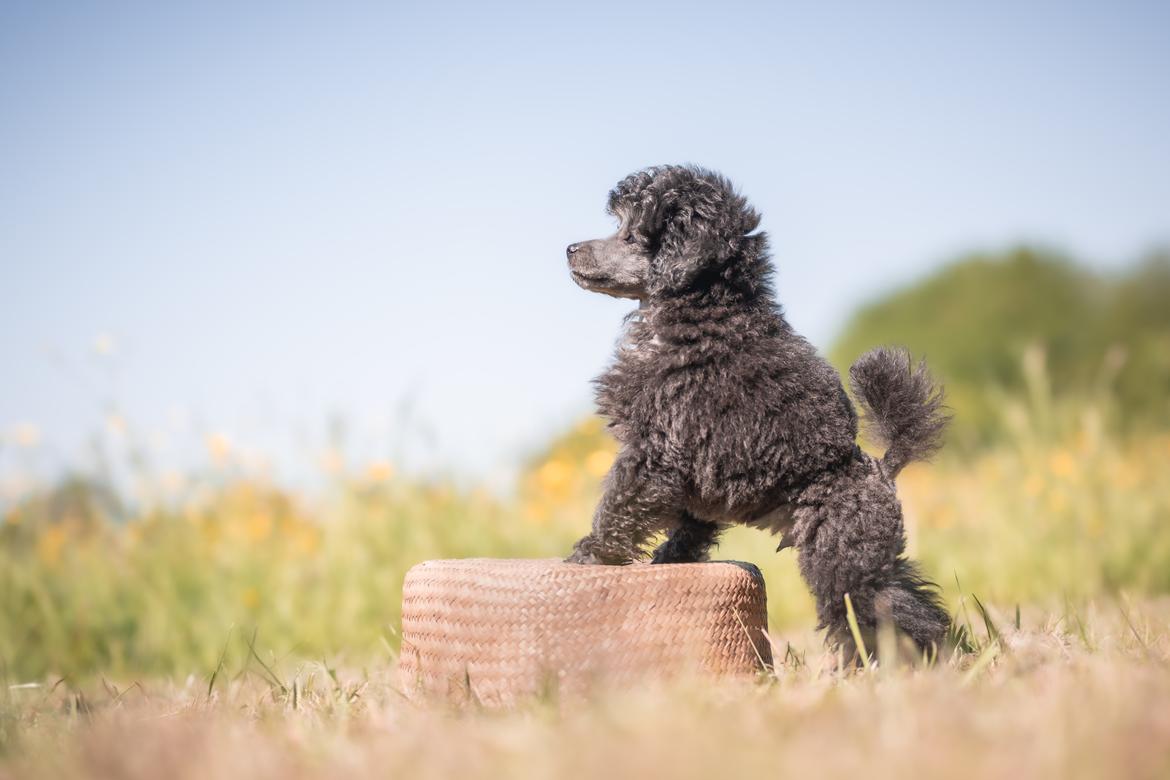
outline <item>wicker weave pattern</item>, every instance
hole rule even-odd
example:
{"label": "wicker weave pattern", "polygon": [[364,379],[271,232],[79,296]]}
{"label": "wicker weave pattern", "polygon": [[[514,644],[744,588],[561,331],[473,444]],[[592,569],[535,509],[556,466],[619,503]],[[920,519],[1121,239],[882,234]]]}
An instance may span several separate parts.
{"label": "wicker weave pattern", "polygon": [[770,661],[764,583],[756,567],[732,562],[667,565],[579,566],[556,560],[465,559],[429,561],[411,568],[404,583],[400,677],[404,689],[412,698],[427,694],[500,706],[551,688],[564,692],[582,691],[594,681],[631,682],[649,675],[694,671],[718,674],[751,674]]}

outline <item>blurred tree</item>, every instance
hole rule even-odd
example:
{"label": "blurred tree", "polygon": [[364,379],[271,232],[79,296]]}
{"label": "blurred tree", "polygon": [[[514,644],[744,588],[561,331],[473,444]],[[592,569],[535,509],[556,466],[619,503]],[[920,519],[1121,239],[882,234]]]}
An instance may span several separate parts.
{"label": "blurred tree", "polygon": [[1117,351],[1118,373],[1116,384],[1118,396],[1125,408],[1143,412],[1151,412],[1154,418],[1164,424],[1170,417],[1170,251],[1154,252],[1130,274],[1119,280],[1104,317],[1105,334]]}
{"label": "blurred tree", "polygon": [[949,403],[956,411],[956,439],[974,444],[995,438],[1002,429],[1003,396],[1024,394],[1030,381],[1024,368],[1024,353],[1039,348],[1044,356],[1046,392],[1056,401],[1107,395],[1114,401],[1115,422],[1125,427],[1155,421],[1165,426],[1170,420],[1170,255],[1157,252],[1135,269],[1113,279],[1084,271],[1060,253],[1024,246],[998,254],[975,254],[963,258],[925,279],[862,307],[850,320],[830,352],[830,359],[844,371],[863,351],[880,344],[902,344],[929,361],[933,370],[947,385]]}

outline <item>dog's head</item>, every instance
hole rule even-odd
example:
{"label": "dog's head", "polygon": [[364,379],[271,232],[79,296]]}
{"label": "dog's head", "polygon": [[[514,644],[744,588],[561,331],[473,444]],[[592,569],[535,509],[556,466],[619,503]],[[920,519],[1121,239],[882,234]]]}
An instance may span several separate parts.
{"label": "dog's head", "polygon": [[702,288],[713,280],[728,277],[748,243],[757,237],[747,236],[759,225],[759,216],[721,175],[692,166],[663,166],[649,168],[626,177],[609,194],[608,211],[620,221],[617,232],[610,237],[571,244],[567,250],[572,278],[583,288],[617,297],[642,299],[680,295]]}

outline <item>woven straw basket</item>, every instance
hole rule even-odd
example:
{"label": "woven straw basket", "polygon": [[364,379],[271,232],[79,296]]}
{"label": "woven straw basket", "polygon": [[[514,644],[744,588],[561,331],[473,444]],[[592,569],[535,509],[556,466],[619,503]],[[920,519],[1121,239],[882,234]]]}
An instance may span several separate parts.
{"label": "woven straw basket", "polygon": [[506,706],[532,694],[582,692],[594,682],[626,684],[652,676],[683,674],[750,675],[771,663],[764,582],[756,566],[730,562],[663,565],[581,566],[555,560],[468,559],[427,561],[408,571],[403,588],[402,643],[399,671],[402,688],[410,698],[438,697],[460,703]]}

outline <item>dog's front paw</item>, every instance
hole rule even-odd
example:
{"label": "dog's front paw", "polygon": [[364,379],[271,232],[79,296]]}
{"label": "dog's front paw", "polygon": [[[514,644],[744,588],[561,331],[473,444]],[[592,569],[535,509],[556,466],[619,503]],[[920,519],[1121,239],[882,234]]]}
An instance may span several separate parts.
{"label": "dog's front paw", "polygon": [[593,553],[584,551],[580,549],[575,549],[571,555],[565,559],[566,563],[580,564],[585,565],[601,565],[605,563]]}
{"label": "dog's front paw", "polygon": [[564,562],[586,565],[603,565],[615,563],[605,558],[600,554],[606,552],[604,545],[599,544],[592,535],[587,535],[578,541],[575,545],[572,553]]}
{"label": "dog's front paw", "polygon": [[689,558],[679,552],[681,551],[672,547],[667,541],[655,549],[651,558],[651,564],[668,564],[696,562],[697,558]]}
{"label": "dog's front paw", "polygon": [[580,564],[586,566],[596,566],[605,562],[597,557],[597,553],[592,552],[598,547],[593,542],[593,536],[585,536],[577,540],[577,544],[573,544],[573,551],[569,558],[565,558],[566,564]]}

